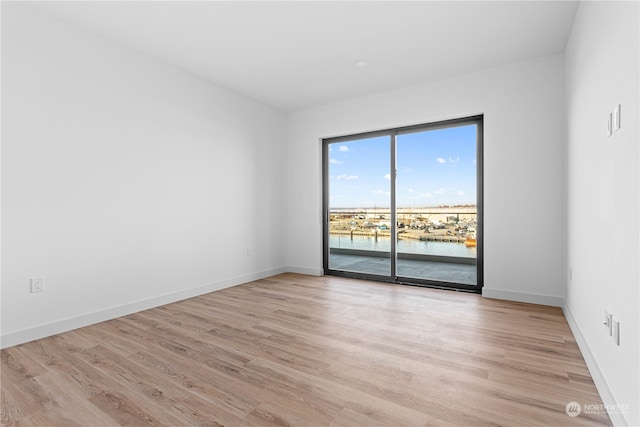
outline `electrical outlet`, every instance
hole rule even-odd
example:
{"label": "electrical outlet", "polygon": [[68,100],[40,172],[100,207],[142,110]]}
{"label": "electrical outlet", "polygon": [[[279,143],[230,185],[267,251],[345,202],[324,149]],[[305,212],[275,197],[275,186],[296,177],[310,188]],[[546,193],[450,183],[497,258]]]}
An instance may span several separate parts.
{"label": "electrical outlet", "polygon": [[30,289],[31,293],[32,293],[43,292],[44,280],[42,277],[38,277],[36,278],[31,278],[30,281]]}
{"label": "electrical outlet", "polygon": [[247,248],[246,253],[247,253],[247,257],[252,257],[254,254],[254,249],[252,248]]}

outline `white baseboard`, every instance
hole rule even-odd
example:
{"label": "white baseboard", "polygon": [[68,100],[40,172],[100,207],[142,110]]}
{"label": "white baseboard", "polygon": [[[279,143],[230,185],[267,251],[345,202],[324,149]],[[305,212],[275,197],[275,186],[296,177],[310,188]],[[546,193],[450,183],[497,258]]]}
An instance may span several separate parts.
{"label": "white baseboard", "polygon": [[61,320],[18,331],[5,334],[0,337],[0,348],[6,348],[27,342],[98,323],[134,313],[205,294],[260,279],[283,273],[289,270],[285,267],[281,267],[232,278],[218,282],[159,296],[75,317]]}
{"label": "white baseboard", "polygon": [[320,276],[324,275],[324,273],[323,269],[317,269],[301,267],[292,266],[288,266],[287,268],[287,272],[308,275],[316,276]]}
{"label": "white baseboard", "polygon": [[524,293],[509,291],[494,289],[489,289],[485,287],[482,291],[482,296],[488,298],[498,299],[521,302],[544,305],[559,307],[562,307],[563,303],[563,297],[536,294]]}
{"label": "white baseboard", "polygon": [[[617,403],[600,369],[592,352],[577,323],[565,301],[563,299],[562,309],[566,319],[574,336],[588,368],[592,378],[605,406],[606,407],[617,408]],[[610,411],[609,416],[614,426],[628,426],[630,425],[625,418],[623,413],[616,411]]]}

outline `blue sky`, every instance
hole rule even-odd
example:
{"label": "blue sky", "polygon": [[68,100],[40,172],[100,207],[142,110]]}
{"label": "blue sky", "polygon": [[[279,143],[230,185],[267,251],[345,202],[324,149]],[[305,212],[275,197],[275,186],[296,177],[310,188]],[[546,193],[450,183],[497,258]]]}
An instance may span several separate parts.
{"label": "blue sky", "polygon": [[[476,125],[468,125],[436,130],[401,135],[397,136],[397,207],[420,207],[462,204],[476,204]],[[350,207],[356,208],[389,207],[390,181],[389,171],[390,147],[390,137],[385,136],[330,144],[329,148],[330,202],[331,207],[339,208]]]}

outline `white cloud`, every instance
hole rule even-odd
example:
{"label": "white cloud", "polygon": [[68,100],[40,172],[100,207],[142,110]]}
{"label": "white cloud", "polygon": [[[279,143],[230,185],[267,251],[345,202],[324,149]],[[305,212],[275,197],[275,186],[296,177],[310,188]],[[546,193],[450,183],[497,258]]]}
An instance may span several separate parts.
{"label": "white cloud", "polygon": [[441,164],[450,163],[456,164],[459,163],[460,159],[459,157],[454,158],[452,157],[448,157],[448,159],[446,159],[442,157],[438,157],[436,160],[437,162]]}
{"label": "white cloud", "polygon": [[387,196],[391,194],[389,193],[391,192],[378,189],[379,190],[372,190],[371,192],[372,194],[387,195]]}
{"label": "white cloud", "polygon": [[434,195],[430,192],[425,192],[427,193],[423,193],[416,197],[417,198],[428,198],[433,196]]}
{"label": "white cloud", "polygon": [[384,179],[390,180],[390,174],[388,173],[384,175]]}
{"label": "white cloud", "polygon": [[411,193],[415,191],[411,188],[410,187],[407,191]]}
{"label": "white cloud", "polygon": [[342,145],[338,147],[338,150],[341,152],[348,152],[349,150],[348,146]]}
{"label": "white cloud", "polygon": [[329,163],[332,164],[342,164],[342,162],[334,158],[330,158]]}
{"label": "white cloud", "polygon": [[359,177],[360,176],[353,175],[341,174],[336,177],[336,179],[341,180],[339,179],[349,180],[358,179]]}
{"label": "white cloud", "polygon": [[463,191],[458,191],[456,194],[459,196],[464,196],[465,194],[465,192]]}
{"label": "white cloud", "polygon": [[443,188],[439,188],[432,193],[437,194],[443,194],[445,193],[445,189]]}

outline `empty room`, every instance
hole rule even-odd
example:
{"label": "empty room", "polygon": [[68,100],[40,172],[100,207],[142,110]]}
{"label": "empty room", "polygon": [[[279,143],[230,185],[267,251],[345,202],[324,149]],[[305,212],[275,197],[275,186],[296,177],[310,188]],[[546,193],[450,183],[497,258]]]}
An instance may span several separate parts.
{"label": "empty room", "polygon": [[2,426],[201,426],[640,426],[640,2],[627,1],[1,1],[1,17],[0,418]]}

